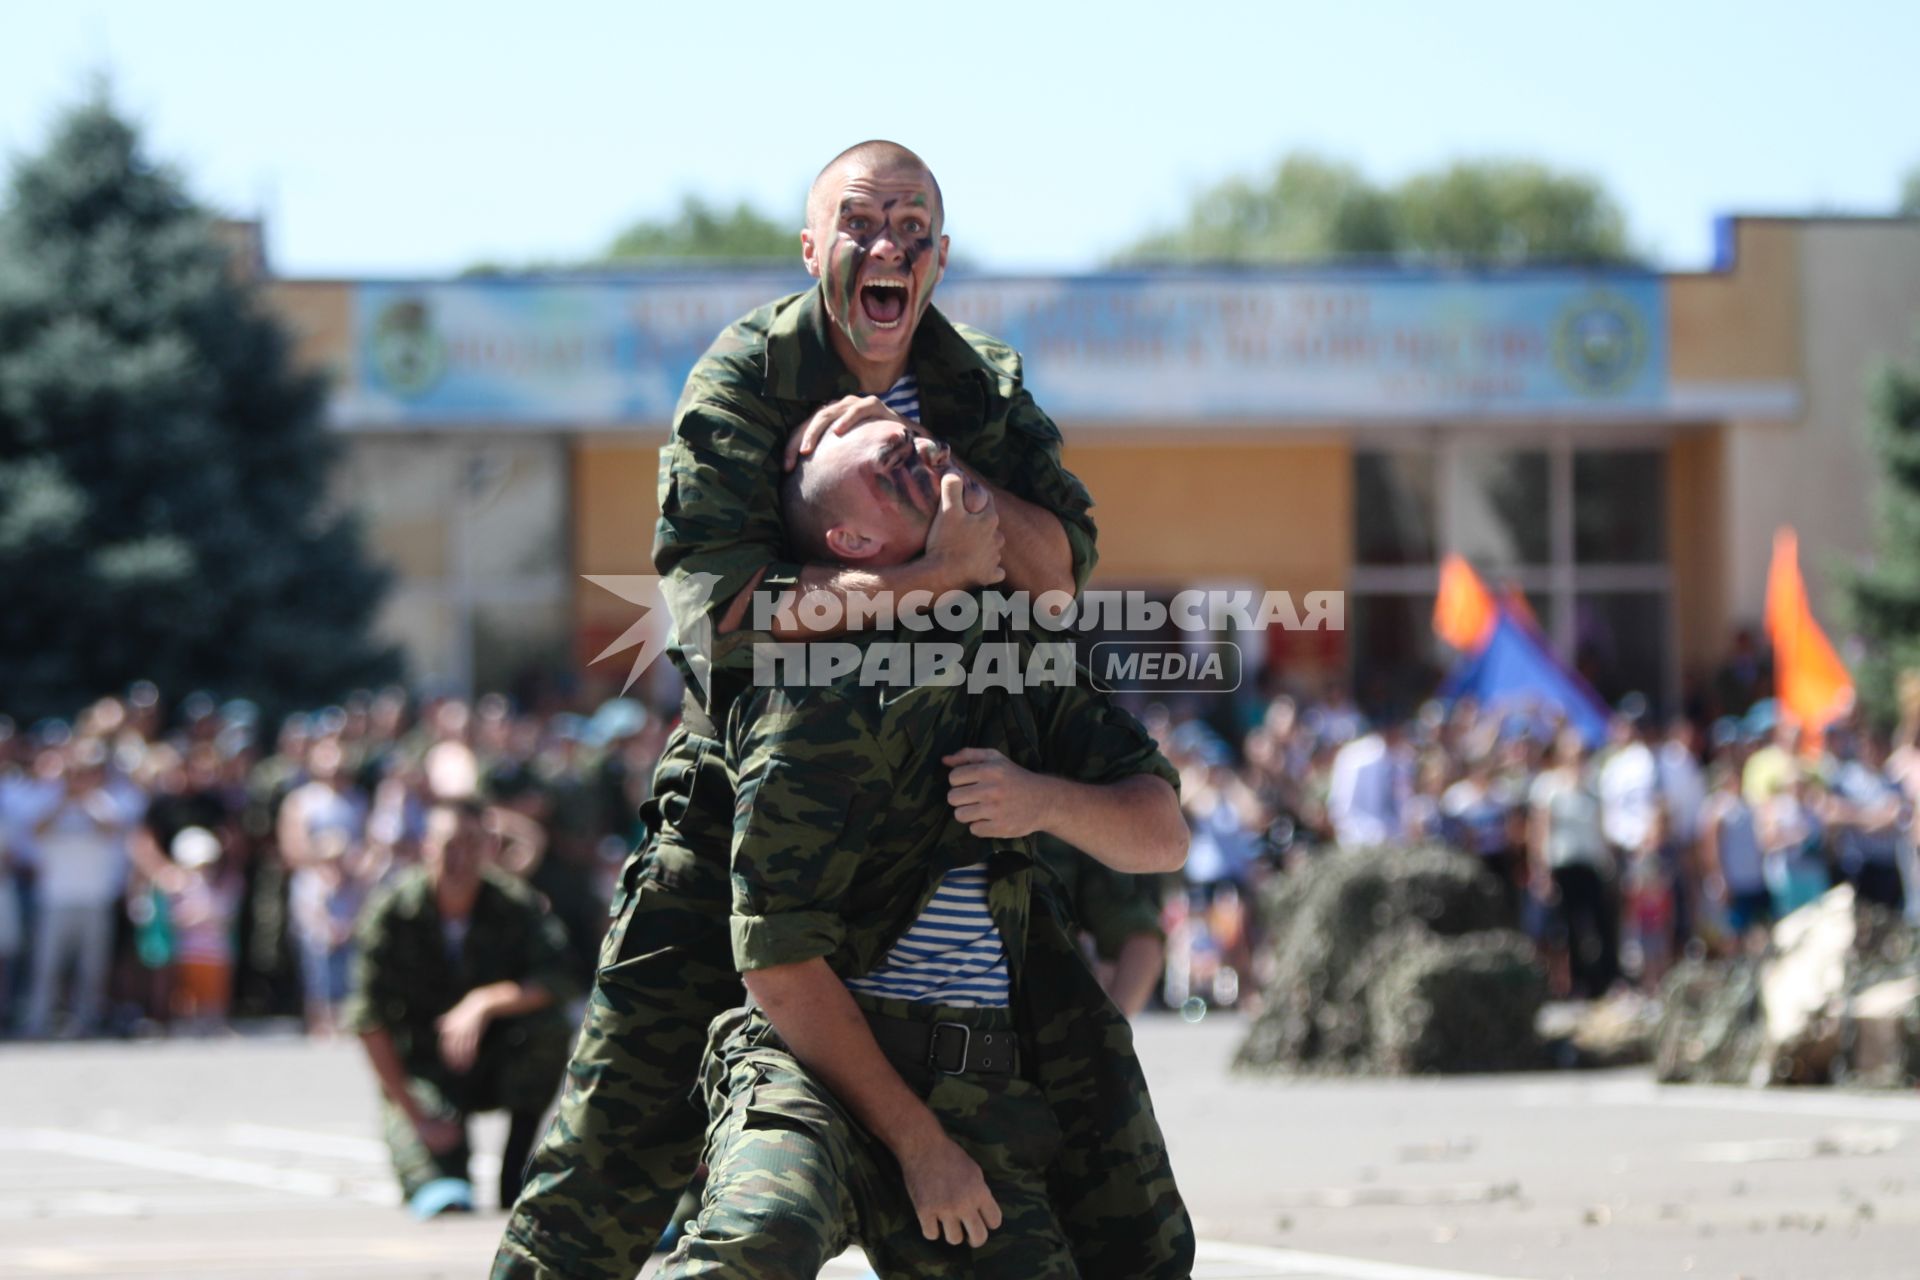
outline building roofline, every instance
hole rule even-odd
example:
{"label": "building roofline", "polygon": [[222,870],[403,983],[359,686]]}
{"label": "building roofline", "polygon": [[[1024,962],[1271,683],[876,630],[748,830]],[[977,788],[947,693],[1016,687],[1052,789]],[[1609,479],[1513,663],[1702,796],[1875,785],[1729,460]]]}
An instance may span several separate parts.
{"label": "building roofline", "polygon": [[[1081,271],[972,269],[963,264],[949,267],[947,279],[990,284],[1061,284],[1131,286],[1163,281],[1230,282],[1460,281],[1464,283],[1583,279],[1694,279],[1732,274],[1737,268],[1737,228],[1745,225],[1841,226],[1845,227],[1920,226],[1920,217],[1890,214],[1738,212],[1714,218],[1715,250],[1710,265],[1696,269],[1666,269],[1630,262],[1608,264],[1542,263],[1508,266],[1422,264],[1398,265],[1360,258],[1296,264],[1254,264],[1210,263],[1095,267]],[[483,283],[492,287],[547,287],[570,284],[613,285],[706,285],[748,280],[787,282],[803,288],[807,277],[797,263],[789,267],[773,261],[732,263],[687,261],[557,270],[437,275],[357,275],[291,276],[268,273],[267,280],[277,284],[344,287],[367,286],[398,288]]]}

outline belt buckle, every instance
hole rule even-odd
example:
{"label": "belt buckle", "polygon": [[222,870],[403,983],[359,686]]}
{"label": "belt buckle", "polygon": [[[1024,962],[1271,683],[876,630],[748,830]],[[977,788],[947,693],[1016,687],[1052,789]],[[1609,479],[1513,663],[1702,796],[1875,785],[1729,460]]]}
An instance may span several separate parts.
{"label": "belt buckle", "polygon": [[[929,1041],[927,1064],[933,1070],[941,1074],[956,1075],[965,1073],[971,1042],[971,1028],[966,1024],[948,1021],[934,1023]],[[943,1066],[940,1060],[941,1032],[949,1029],[958,1031],[961,1035],[959,1055],[956,1064],[951,1068]]]}

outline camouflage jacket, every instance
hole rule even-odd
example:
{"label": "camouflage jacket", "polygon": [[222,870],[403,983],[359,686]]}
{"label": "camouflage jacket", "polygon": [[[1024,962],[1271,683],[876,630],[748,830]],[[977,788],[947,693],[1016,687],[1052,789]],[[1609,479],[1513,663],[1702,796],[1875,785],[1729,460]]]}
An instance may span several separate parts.
{"label": "camouflage jacket", "polygon": [[[1177,786],[1177,776],[1139,722],[1091,688],[1083,670],[1073,686],[1039,685],[1017,693],[994,687],[970,693],[964,684],[899,688],[860,684],[856,676],[818,688],[752,688],[736,700],[728,723],[727,748],[738,778],[732,858],[732,939],[735,962],[742,972],[823,957],[842,978],[868,973],[919,915],[947,870],[984,861],[990,866],[989,905],[1004,940],[1015,981],[1019,983],[1035,856],[1034,839],[984,840],[953,817],[945,756],[963,747],[993,747],[1024,768],[1099,785],[1150,772]],[[1003,634],[984,638],[976,631],[969,644],[1009,643],[1023,668],[1033,641]]]}
{"label": "camouflage jacket", "polygon": [[342,1025],[356,1033],[383,1027],[393,1036],[400,1059],[415,1071],[438,1062],[436,1020],[472,989],[503,981],[538,984],[563,1002],[578,990],[568,964],[565,935],[558,921],[529,889],[502,873],[486,870],[459,952],[450,955],[431,883],[424,869],[416,867],[401,874],[364,912],[357,930],[352,992],[343,1012]]}
{"label": "camouflage jacket", "polygon": [[1038,838],[1039,862],[1051,879],[1044,887],[1059,903],[1058,917],[1072,926],[1086,931],[1100,960],[1114,961],[1130,938],[1143,935],[1165,940],[1161,924],[1161,877],[1153,875],[1134,875],[1116,871],[1053,837],[1042,836]]}
{"label": "camouflage jacket", "polygon": [[[674,660],[718,721],[726,709],[713,698],[708,663],[730,673],[749,667],[752,644],[766,636],[743,628],[714,643],[719,616],[761,568],[767,588],[790,587],[802,570],[786,544],[779,497],[785,446],[792,431],[824,404],[859,390],[830,344],[826,310],[818,287],[759,308],[730,326],[696,364],[683,391],[667,447],[661,450],[654,563],[675,621]],[[991,337],[951,322],[930,306],[915,333],[909,366],[919,385],[921,422],[986,479],[1062,518],[1071,549],[1076,584],[1083,586],[1096,561],[1089,492],[1060,462],[1061,433],[1024,388],[1019,354]]]}

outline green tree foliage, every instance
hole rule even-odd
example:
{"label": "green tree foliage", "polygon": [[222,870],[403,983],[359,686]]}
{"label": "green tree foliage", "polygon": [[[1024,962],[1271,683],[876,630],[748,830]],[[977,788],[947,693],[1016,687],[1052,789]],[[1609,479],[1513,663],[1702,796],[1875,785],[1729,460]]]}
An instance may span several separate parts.
{"label": "green tree foliage", "polygon": [[657,260],[756,261],[774,260],[784,263],[798,258],[798,217],[790,227],[778,223],[743,202],[728,211],[709,205],[697,196],[685,196],[678,214],[662,219],[647,219],[635,222],[617,235],[600,260],[613,264]]}
{"label": "green tree foliage", "polygon": [[1903,181],[1901,196],[1897,212],[1902,217],[1920,217],[1920,165],[1909,170]]}
{"label": "green tree foliage", "polygon": [[62,119],[44,153],[18,164],[0,220],[0,583],[0,709],[27,716],[70,712],[86,699],[145,676],[177,694],[195,686],[255,697],[272,706],[319,701],[397,672],[397,658],[367,640],[367,625],[384,589],[384,574],[367,562],[355,523],[329,506],[324,488],[333,446],[322,423],[323,385],[292,366],[289,341],[233,270],[207,214],[192,202],[178,178],[148,160],[133,127],[100,96]]}
{"label": "green tree foliage", "polygon": [[1284,158],[1265,179],[1231,178],[1200,193],[1182,227],[1147,237],[1121,255],[1124,262],[1301,263],[1348,259],[1474,265],[1515,265],[1531,263],[1597,264],[1630,261],[1624,214],[1597,182],[1532,163],[1512,161],[1467,161],[1415,176],[1393,187],[1376,187],[1354,167],[1305,152]]}
{"label": "green tree foliage", "polygon": [[462,276],[479,277],[590,271],[601,268],[640,266],[654,263],[795,264],[799,261],[798,216],[789,228],[743,202],[728,211],[707,203],[696,195],[685,196],[676,215],[638,220],[617,234],[604,251],[583,261],[544,261],[516,265],[491,261],[474,264],[462,270]]}
{"label": "green tree foliage", "polygon": [[1914,360],[1882,369],[1874,376],[1871,394],[1872,432],[1881,472],[1876,508],[1876,553],[1870,566],[1851,575],[1847,585],[1852,626],[1866,646],[1855,673],[1860,703],[1882,719],[1892,716],[1898,671],[1920,668],[1920,353],[1917,349]]}

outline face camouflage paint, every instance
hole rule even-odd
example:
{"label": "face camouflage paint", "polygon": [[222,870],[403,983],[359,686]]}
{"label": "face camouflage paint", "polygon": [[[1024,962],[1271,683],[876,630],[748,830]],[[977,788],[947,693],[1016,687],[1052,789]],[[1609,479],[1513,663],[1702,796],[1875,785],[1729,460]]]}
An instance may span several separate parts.
{"label": "face camouflage paint", "polygon": [[843,182],[830,239],[823,246],[822,276],[830,315],[856,357],[873,361],[892,361],[902,356],[938,282],[942,246],[936,234],[924,170],[896,168],[878,173],[855,170]]}

